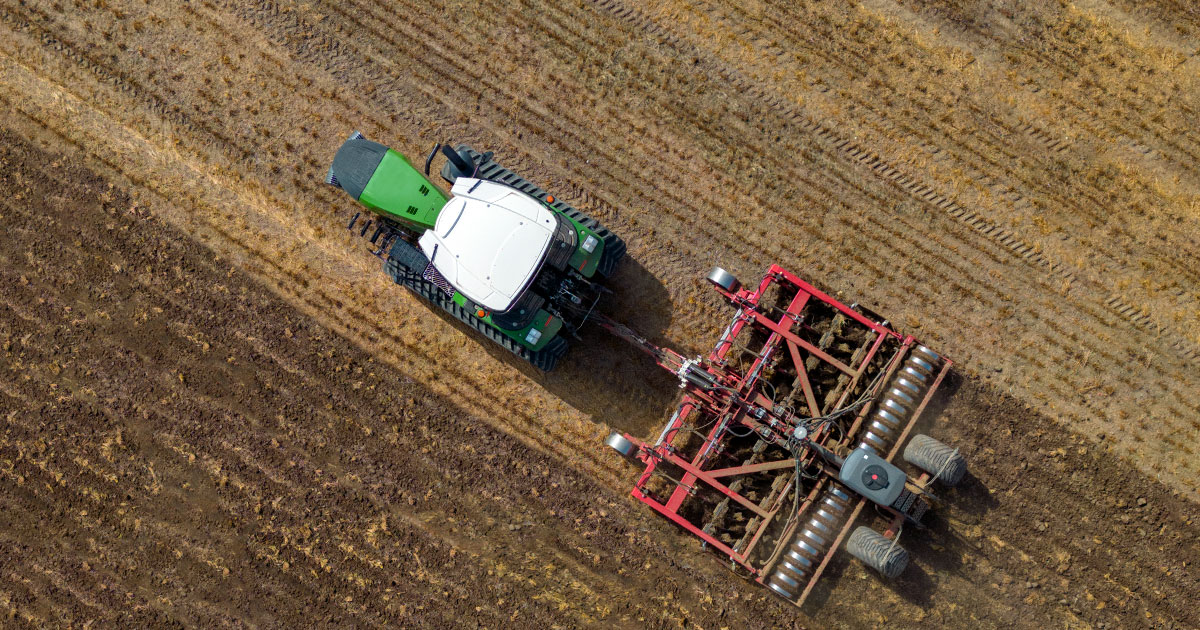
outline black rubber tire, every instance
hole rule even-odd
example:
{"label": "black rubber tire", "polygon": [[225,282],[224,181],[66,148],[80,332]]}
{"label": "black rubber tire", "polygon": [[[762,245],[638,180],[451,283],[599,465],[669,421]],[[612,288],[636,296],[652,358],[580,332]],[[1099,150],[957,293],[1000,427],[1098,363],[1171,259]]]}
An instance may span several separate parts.
{"label": "black rubber tire", "polygon": [[903,453],[903,460],[933,475],[939,475],[937,480],[943,484],[952,487],[960,483],[967,471],[967,461],[961,453],[945,444],[924,434],[916,434],[906,446]]}
{"label": "black rubber tire", "polygon": [[905,549],[879,533],[866,526],[858,526],[847,540],[845,547],[850,554],[864,564],[877,571],[886,578],[894,579],[900,575],[908,565],[909,555]]}
{"label": "black rubber tire", "polygon": [[399,264],[392,259],[384,263],[384,271],[398,284],[407,288],[489,339],[498,344],[542,371],[549,372],[555,368],[558,362],[568,351],[570,343],[560,334],[550,340],[541,351],[531,351],[477,317],[470,311],[458,305],[438,287],[421,276],[421,271],[416,271]]}

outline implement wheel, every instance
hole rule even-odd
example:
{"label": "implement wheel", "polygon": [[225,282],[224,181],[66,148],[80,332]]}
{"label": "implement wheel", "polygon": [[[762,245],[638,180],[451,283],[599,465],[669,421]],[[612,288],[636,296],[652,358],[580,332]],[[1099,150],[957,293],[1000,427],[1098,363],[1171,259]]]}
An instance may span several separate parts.
{"label": "implement wheel", "polygon": [[965,457],[955,449],[935,439],[923,434],[916,434],[906,446],[903,453],[903,457],[905,461],[935,476],[935,480],[952,487],[958,484],[966,474],[967,464]]}
{"label": "implement wheel", "polygon": [[864,564],[876,570],[886,578],[893,579],[899,576],[907,566],[909,559],[909,553],[897,544],[870,528],[865,526],[857,527],[846,542],[846,550]]}
{"label": "implement wheel", "polygon": [[711,283],[729,293],[735,293],[741,286],[739,281],[731,273],[720,267],[713,267],[710,271],[706,278]]}

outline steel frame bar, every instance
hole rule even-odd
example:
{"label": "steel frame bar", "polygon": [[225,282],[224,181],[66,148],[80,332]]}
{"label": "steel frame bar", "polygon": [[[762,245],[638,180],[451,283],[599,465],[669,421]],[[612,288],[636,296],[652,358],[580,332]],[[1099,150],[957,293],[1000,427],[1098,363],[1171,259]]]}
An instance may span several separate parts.
{"label": "steel frame bar", "polygon": [[[724,495],[759,515],[764,517],[769,514],[749,499],[732,490],[706,472],[698,468],[691,463],[673,454],[669,454],[663,458],[686,471],[685,482],[698,480],[706,483]],[[680,495],[678,488],[667,507],[678,508],[675,495]],[[688,487],[685,494],[689,494],[692,488]]]}
{"label": "steel frame bar", "polygon": [[760,311],[755,310],[750,313],[757,321],[761,325],[773,331],[793,343],[798,345],[817,357],[841,371],[852,376],[856,372],[845,364],[814,345],[804,340],[789,330],[783,327],[779,323]]}
{"label": "steel frame bar", "polygon": [[792,358],[797,374],[796,379],[800,384],[805,397],[806,404],[809,406],[811,417],[818,417],[822,415],[820,407],[816,400],[807,371],[804,360],[800,355],[797,345],[789,340],[785,340]]}
{"label": "steel frame bar", "polygon": [[856,386],[869,365],[873,361],[883,342],[888,336],[879,334],[873,342],[871,347],[863,358],[859,365],[858,372],[850,381],[841,395],[831,409],[841,408],[845,404],[847,399]]}
{"label": "steel frame bar", "polygon": [[710,470],[707,474],[711,477],[717,478],[734,475],[747,474],[794,467],[796,463],[796,459],[789,459],[757,464]]}
{"label": "steel frame bar", "polygon": [[700,538],[706,543],[726,554],[732,559],[751,572],[757,574],[757,570],[752,566],[739,554],[726,544],[705,532],[682,516],[675,510],[670,509],[652,498],[636,486],[632,491],[632,496],[642,501],[673,522]]}
{"label": "steel frame bar", "polygon": [[803,291],[836,308],[845,315],[857,321],[863,325],[881,334],[891,335],[899,338],[900,334],[877,323],[850,308],[798,277],[776,264],[772,264],[768,273],[777,275],[786,279],[797,286]]}
{"label": "steel frame bar", "polygon": [[[785,488],[776,499],[769,512],[768,516],[764,518],[750,540],[745,549],[741,552],[744,557],[750,558],[751,554],[757,545],[761,537],[782,508],[790,492],[794,490],[794,478],[789,478]],[[806,510],[809,505],[811,505],[811,500],[807,500],[798,512],[799,514]],[[755,572],[762,574],[761,568]]]}

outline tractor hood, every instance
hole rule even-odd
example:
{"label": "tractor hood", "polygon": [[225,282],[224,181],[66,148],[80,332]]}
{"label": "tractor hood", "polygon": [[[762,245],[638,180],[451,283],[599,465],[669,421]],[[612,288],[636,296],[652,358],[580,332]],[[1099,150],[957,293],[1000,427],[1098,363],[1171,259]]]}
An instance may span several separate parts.
{"label": "tractor hood", "polygon": [[553,212],[533,198],[510,187],[490,181],[459,177],[452,188],[453,196],[442,209],[433,228],[425,232],[419,240],[420,247],[441,275],[465,296],[483,308],[495,312],[506,311],[523,292],[540,268],[558,224]]}

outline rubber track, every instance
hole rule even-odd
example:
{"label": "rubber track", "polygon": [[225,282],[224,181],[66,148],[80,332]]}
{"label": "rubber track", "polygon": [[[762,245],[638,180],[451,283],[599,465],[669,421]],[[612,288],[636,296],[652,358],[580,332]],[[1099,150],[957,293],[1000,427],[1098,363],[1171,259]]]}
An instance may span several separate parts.
{"label": "rubber track", "polygon": [[384,271],[397,283],[411,290],[425,300],[437,306],[460,321],[541,370],[548,372],[553,370],[569,348],[569,343],[561,334],[552,339],[542,351],[531,351],[477,317],[467,309],[457,304],[434,284],[422,278],[419,272],[408,269],[389,260],[384,266]]}

